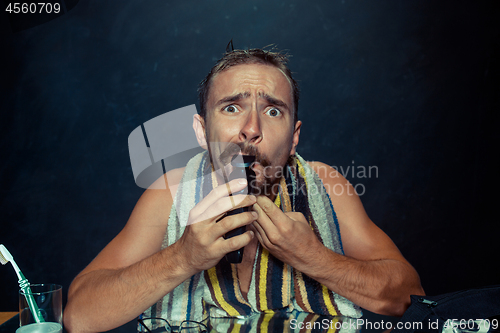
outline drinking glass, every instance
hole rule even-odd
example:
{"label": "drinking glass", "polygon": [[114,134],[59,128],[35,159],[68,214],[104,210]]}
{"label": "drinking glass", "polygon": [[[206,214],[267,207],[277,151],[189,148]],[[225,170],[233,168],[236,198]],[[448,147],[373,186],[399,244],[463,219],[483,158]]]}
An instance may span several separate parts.
{"label": "drinking glass", "polygon": [[[28,293],[22,290],[19,292],[19,312],[20,328],[16,330],[16,333],[62,333],[62,286],[55,284],[33,284],[30,286],[31,292]],[[36,311],[38,308],[38,317],[31,312]]]}

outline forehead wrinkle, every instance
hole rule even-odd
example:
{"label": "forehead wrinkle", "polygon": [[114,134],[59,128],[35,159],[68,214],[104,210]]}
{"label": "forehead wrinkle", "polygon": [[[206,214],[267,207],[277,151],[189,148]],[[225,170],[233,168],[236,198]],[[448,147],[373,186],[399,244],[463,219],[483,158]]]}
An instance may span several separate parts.
{"label": "forehead wrinkle", "polygon": [[[249,85],[250,91],[255,87],[264,84],[265,90],[269,89],[274,90],[278,88],[277,82],[268,76],[263,77],[259,74],[256,74],[252,72],[245,72],[236,74],[241,84],[245,85]],[[210,95],[214,93],[213,88],[214,83],[220,78],[219,76],[230,71],[246,66],[264,66],[275,70],[284,78],[288,85],[291,102],[293,102],[293,89],[291,81],[281,69],[273,66],[261,64],[243,64],[231,67],[217,74],[212,77],[210,87]],[[243,92],[236,92],[233,94],[222,98],[214,104],[214,107],[224,103],[225,102],[232,102],[245,99],[251,96],[250,92],[245,87],[241,87],[247,91]],[[263,95],[261,89],[259,89],[259,97],[263,97],[269,104],[273,104],[277,106],[283,107],[291,111],[291,105],[289,105],[282,100],[265,93]]]}
{"label": "forehead wrinkle", "polygon": [[[244,91],[246,92],[236,94],[222,98],[216,103],[216,107],[217,106],[227,103],[236,102],[251,97],[251,93],[247,91]],[[264,99],[268,104],[272,104],[286,109],[289,110],[289,106],[283,101],[268,94],[262,91],[259,91],[257,96],[260,98]]]}

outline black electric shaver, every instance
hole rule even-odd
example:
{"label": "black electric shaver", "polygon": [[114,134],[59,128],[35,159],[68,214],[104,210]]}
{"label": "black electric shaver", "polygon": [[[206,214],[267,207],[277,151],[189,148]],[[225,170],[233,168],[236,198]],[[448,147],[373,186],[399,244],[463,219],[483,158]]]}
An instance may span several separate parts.
{"label": "black electric shaver", "polygon": [[[231,163],[233,167],[233,170],[228,178],[231,180],[239,178],[247,178],[248,195],[253,193],[252,189],[255,182],[255,172],[251,169],[251,165],[255,162],[255,156],[243,155],[243,164],[239,161],[233,160]],[[241,249],[227,253],[225,257],[229,263],[241,263],[243,256],[244,247]],[[227,239],[242,234],[246,231],[246,227],[240,227],[226,233],[225,238]],[[241,207],[227,212],[227,216],[249,211],[251,209],[248,207]],[[242,191],[236,192],[230,195],[246,194],[245,188]]]}

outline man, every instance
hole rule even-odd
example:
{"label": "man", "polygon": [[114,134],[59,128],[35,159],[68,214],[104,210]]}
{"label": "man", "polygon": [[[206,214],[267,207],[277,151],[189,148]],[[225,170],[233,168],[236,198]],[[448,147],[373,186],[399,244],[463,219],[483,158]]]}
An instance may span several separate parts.
{"label": "man", "polygon": [[[296,154],[301,125],[297,117],[298,87],[286,65],[286,55],[254,49],[229,52],[216,64],[200,87],[200,114],[195,116],[193,125],[199,144],[211,152],[196,157],[184,168],[171,171],[167,174],[170,190],[148,190],[142,195],[125,227],[75,279],[70,287],[64,321],[70,332],[94,332],[108,330],[126,323],[144,312],[151,317],[166,316],[168,320],[179,321],[186,318],[200,320],[201,312],[214,316],[236,316],[284,308],[330,315],[360,316],[358,305],[376,313],[401,316],[409,304],[411,294],[424,294],[417,273],[403,257],[388,236],[370,221],[352,187],[336,170],[320,162],[307,163]],[[221,173],[228,167],[225,161],[238,153],[234,146],[242,149],[238,154],[258,156],[253,167],[262,196],[244,195],[228,196],[227,185],[234,193],[248,186],[241,178],[225,184]],[[223,258],[227,253],[243,247],[244,253],[242,264],[230,265]],[[194,187],[187,186],[189,174],[198,174],[208,168],[216,171],[204,173],[203,181]],[[227,239],[223,237],[228,231],[243,226],[248,229],[242,235]],[[237,207],[251,207],[251,211],[230,216],[224,213]]]}

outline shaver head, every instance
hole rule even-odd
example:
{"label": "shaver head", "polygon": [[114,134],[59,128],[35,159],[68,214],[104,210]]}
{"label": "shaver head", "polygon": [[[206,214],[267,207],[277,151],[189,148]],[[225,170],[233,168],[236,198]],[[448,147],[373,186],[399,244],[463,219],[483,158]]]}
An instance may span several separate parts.
{"label": "shaver head", "polygon": [[255,156],[251,155],[242,155],[243,162],[240,158],[234,159],[231,163],[233,167],[233,171],[231,174],[230,179],[243,178],[247,178],[248,188],[248,194],[254,194],[258,193],[256,188],[254,188],[255,184],[256,176],[254,171],[251,167],[256,160]]}
{"label": "shaver head", "polygon": [[[247,178],[248,188],[248,194],[255,194],[254,189],[252,185],[255,185],[255,180],[256,176],[255,173],[251,167],[255,160],[255,156],[247,155],[242,155],[242,162],[240,158],[235,158],[241,156],[241,155],[237,155],[231,162],[233,169],[230,176],[230,179],[243,178]],[[230,252],[225,255],[226,260],[230,263],[238,264],[242,262],[244,248]],[[246,227],[239,227],[225,234],[225,239],[230,238],[242,234],[246,231]],[[249,207],[241,207],[228,212],[227,215],[233,215],[248,211],[249,211]],[[246,194],[246,189],[234,194]]]}

